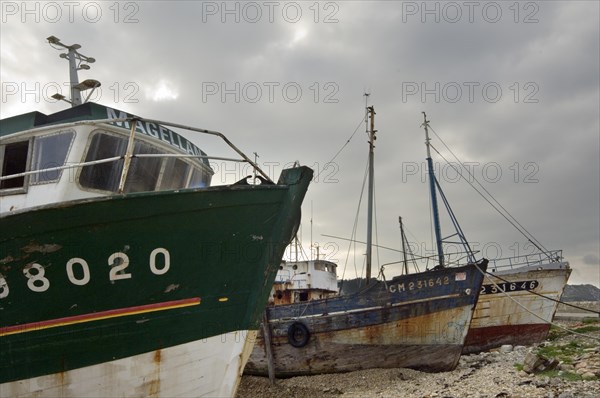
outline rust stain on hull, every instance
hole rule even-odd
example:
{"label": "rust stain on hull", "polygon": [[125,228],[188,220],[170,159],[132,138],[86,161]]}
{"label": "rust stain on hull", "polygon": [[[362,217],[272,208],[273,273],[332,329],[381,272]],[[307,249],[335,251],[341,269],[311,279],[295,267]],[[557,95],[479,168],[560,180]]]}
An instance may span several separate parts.
{"label": "rust stain on hull", "polygon": [[39,244],[34,242],[30,242],[29,244],[21,248],[22,251],[28,254],[39,252],[39,253],[46,254],[55,252],[61,249],[62,246],[55,244]]}
{"label": "rust stain on hull", "polygon": [[155,397],[159,396],[160,390],[160,378],[161,362],[162,354],[160,349],[154,352],[153,359],[153,363],[155,368],[154,373],[149,381],[145,383],[146,389],[145,387],[147,393],[144,395],[151,397]]}
{"label": "rust stain on hull", "polygon": [[463,350],[463,354],[469,354],[488,350],[491,348],[498,347],[505,344],[518,345],[530,345],[545,340],[550,330],[550,324],[528,324],[524,325],[508,325],[485,327],[474,329],[470,329],[467,335]]}
{"label": "rust stain on hull", "polygon": [[571,272],[568,267],[558,269],[533,269],[502,275],[502,279],[492,277],[484,279],[484,284],[494,283],[505,286],[519,286],[525,283],[529,284],[534,282],[536,287],[531,291],[525,290],[503,292],[499,291],[492,294],[481,294],[477,303],[471,324],[463,350],[463,354],[469,354],[488,350],[505,344],[518,345],[529,345],[543,341],[547,336],[550,328],[550,324],[556,311],[558,304],[555,300],[559,300]]}
{"label": "rust stain on hull", "polygon": [[406,367],[433,372],[453,370],[457,365],[472,317],[487,262],[462,267],[398,276],[387,283],[377,282],[349,295],[342,295],[288,305],[267,307],[268,329],[270,333],[273,361],[269,363],[265,350],[265,343],[261,332],[245,370],[246,374],[267,375],[271,364],[276,377],[344,372],[373,368],[389,368]]}
{"label": "rust stain on hull", "polygon": [[[376,367],[381,368],[392,368],[403,367],[433,372],[450,371],[456,367],[462,350],[462,343],[467,331],[468,325],[454,323],[458,319],[465,319],[465,311],[469,312],[471,308],[465,307],[403,320],[368,326],[334,331],[319,331],[307,325],[311,333],[308,344],[303,347],[295,347],[289,344],[287,335],[273,336],[275,374],[280,377],[352,371]],[[267,375],[267,361],[262,333],[259,337],[245,370],[245,374]],[[456,343],[447,344],[448,340]]]}

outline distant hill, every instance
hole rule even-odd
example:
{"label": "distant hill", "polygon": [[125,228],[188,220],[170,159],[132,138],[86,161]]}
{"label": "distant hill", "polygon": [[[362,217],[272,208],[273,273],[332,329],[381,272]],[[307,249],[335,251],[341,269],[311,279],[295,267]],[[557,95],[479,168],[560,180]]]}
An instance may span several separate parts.
{"label": "distant hill", "polygon": [[593,285],[587,284],[582,285],[566,285],[562,297],[562,301],[568,302],[579,301],[600,301],[600,289]]}
{"label": "distant hill", "polygon": [[340,294],[345,295],[353,293],[359,290],[360,288],[365,286],[366,282],[366,278],[357,278],[355,279],[346,280],[340,281],[338,279],[338,288]]}
{"label": "distant hill", "polygon": [[[600,289],[594,285],[586,284],[584,285],[566,285],[562,297],[562,301],[568,302],[581,301],[600,301]],[[338,288],[341,288],[340,294],[349,294],[359,290],[360,287],[364,287],[366,280],[363,278],[356,278],[358,279],[345,280],[342,282],[338,280]]]}

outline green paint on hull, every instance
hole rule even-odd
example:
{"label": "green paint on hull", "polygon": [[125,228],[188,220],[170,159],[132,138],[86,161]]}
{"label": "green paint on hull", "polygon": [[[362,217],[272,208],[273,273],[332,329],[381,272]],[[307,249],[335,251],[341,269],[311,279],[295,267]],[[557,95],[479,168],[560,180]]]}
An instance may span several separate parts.
{"label": "green paint on hull", "polygon": [[[66,203],[2,217],[0,232],[0,273],[8,285],[0,293],[1,333],[0,382],[19,380],[83,367],[238,330],[256,330],[284,250],[299,221],[300,206],[312,176],[312,170],[302,167],[284,171],[278,185],[236,185],[195,190],[125,195]],[[127,268],[110,277],[115,265]],[[38,275],[36,269],[43,268],[44,276]],[[185,300],[200,298],[185,305]]]}

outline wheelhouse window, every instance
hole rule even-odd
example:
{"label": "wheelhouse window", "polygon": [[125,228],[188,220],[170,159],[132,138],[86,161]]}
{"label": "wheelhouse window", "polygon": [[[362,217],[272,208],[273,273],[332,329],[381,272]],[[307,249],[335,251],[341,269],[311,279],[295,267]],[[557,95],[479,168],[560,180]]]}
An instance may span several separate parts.
{"label": "wheelhouse window", "polygon": [[34,138],[34,143],[32,159],[32,170],[41,170],[40,172],[31,176],[31,183],[44,183],[55,182],[59,180],[62,174],[62,170],[44,170],[52,168],[59,167],[64,165],[75,134],[71,131]]}
{"label": "wheelhouse window", "polygon": [[[116,191],[118,188],[119,178],[123,165],[123,160],[119,160],[83,167],[79,179],[80,184],[84,187],[94,189],[110,191]],[[127,145],[127,141],[123,138],[106,134],[96,134],[93,137],[84,162],[99,160],[124,155]]]}
{"label": "wheelhouse window", "polygon": [[[180,159],[172,158],[166,158],[164,164],[164,170],[161,177],[161,189],[164,190],[178,189],[178,188],[186,186],[187,181],[188,177],[188,173],[189,165],[185,162]],[[200,171],[198,174],[203,175]]]}
{"label": "wheelhouse window", "polygon": [[[23,173],[27,171],[27,167],[29,154],[30,140],[17,142],[3,145],[0,145],[0,175],[3,177]],[[24,176],[0,180],[0,190],[3,190],[23,188],[24,190],[27,178]]]}
{"label": "wheelhouse window", "polygon": [[[158,190],[157,185],[163,159],[158,157],[152,158],[145,158],[133,158],[130,163],[130,168],[128,173],[124,190],[127,192],[138,192]],[[144,142],[135,142],[134,154],[158,154],[162,152],[158,149]]]}
{"label": "wheelhouse window", "polygon": [[35,184],[57,182],[62,174],[62,170],[47,170],[54,168],[64,166],[75,135],[74,131],[63,131],[41,136],[17,142],[0,145],[0,173],[2,177],[39,170],[39,173],[7,179],[0,181],[0,190],[2,194],[21,193],[25,192],[28,184]]}
{"label": "wheelhouse window", "polygon": [[326,271],[326,265],[322,263],[315,263],[314,265],[314,269],[320,271]]}
{"label": "wheelhouse window", "polygon": [[[127,174],[124,193],[178,189],[188,187],[200,187],[209,185],[211,177],[210,172],[181,159],[170,157],[135,157],[135,155],[160,155],[166,152],[142,140],[135,140],[133,156]],[[84,188],[115,192],[117,191],[124,163],[123,159],[83,167],[79,177],[79,183]],[[116,136],[103,131],[94,133],[84,162],[89,162],[121,156],[125,155],[128,141],[126,137]]]}
{"label": "wheelhouse window", "polygon": [[204,170],[193,168],[192,172],[188,186],[188,187],[192,188],[205,187],[209,185],[210,183],[210,176],[207,176],[206,172],[202,171]]}

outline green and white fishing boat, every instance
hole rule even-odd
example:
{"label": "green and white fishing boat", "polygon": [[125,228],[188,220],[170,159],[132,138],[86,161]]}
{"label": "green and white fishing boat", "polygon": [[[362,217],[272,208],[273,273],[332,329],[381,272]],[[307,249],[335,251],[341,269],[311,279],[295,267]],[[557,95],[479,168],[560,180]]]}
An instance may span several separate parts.
{"label": "green and white fishing boat", "polygon": [[[76,71],[94,60],[79,53],[79,45],[66,46],[53,36],[48,39],[52,45],[65,48],[71,71],[71,108],[49,115],[33,112],[0,120],[0,397],[42,396],[49,397],[119,397],[234,396],[252,345],[285,248],[294,235],[300,219],[300,207],[313,174],[306,166],[283,170],[277,184],[221,133],[136,117],[108,107],[80,100],[82,91],[99,86],[93,79],[79,83]],[[236,154],[235,158],[215,158],[220,160],[249,162],[257,177],[222,186],[211,186],[210,156],[177,131],[184,129],[198,136],[222,138]]]}

